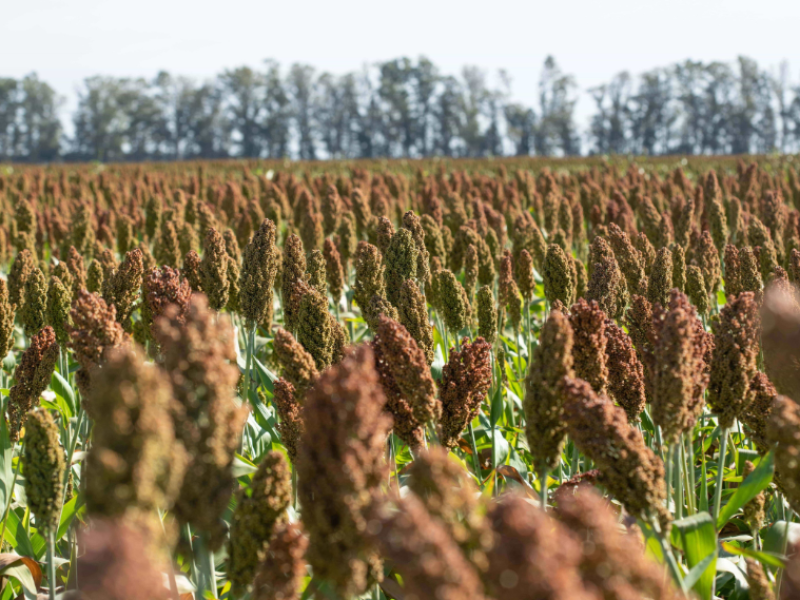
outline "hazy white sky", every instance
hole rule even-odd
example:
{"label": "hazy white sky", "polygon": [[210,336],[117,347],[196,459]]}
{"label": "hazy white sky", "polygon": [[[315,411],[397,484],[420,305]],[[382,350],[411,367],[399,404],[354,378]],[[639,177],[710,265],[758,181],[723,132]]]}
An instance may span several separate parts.
{"label": "hazy white sky", "polygon": [[84,77],[96,74],[153,77],[160,69],[204,79],[228,68],[245,64],[256,67],[267,57],[287,65],[298,60],[338,74],[357,69],[364,63],[404,56],[426,55],[446,73],[456,73],[463,65],[473,64],[492,72],[505,67],[513,79],[513,97],[529,103],[535,102],[538,72],[546,54],[554,54],[563,70],[576,76],[581,92],[581,114],[585,114],[592,104],[585,90],[624,70],[634,73],[686,59],[728,61],[743,53],[776,70],[781,61],[789,60],[793,82],[800,81],[800,0],[675,0],[657,3],[650,0],[474,1],[403,0],[397,3],[354,0],[273,2],[249,0],[208,1],[140,0],[129,2],[106,0],[1,0],[0,5],[0,76],[21,76],[34,70],[69,99],[65,111],[73,107],[76,87]]}

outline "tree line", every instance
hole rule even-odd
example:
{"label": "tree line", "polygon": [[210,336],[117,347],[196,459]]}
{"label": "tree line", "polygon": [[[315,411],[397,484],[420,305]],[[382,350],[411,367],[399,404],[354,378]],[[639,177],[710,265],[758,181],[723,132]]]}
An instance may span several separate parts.
{"label": "tree line", "polygon": [[364,67],[361,71],[336,75],[295,63],[286,70],[270,59],[260,68],[238,67],[203,82],[161,71],[154,79],[95,76],[83,80],[71,119],[73,134],[66,136],[57,110],[63,101],[52,87],[32,73],[22,79],[0,78],[0,160],[37,162],[60,160],[132,161],[238,157],[299,159],[448,156],[455,157],[604,154],[724,154],[788,152],[800,150],[800,85],[792,85],[785,63],[775,75],[745,56],[732,63],[687,61],[635,75],[622,71],[607,83],[587,90],[594,106],[587,127],[579,126],[575,113],[579,92],[575,78],[562,71],[553,57],[546,58],[539,75],[537,100],[529,105],[511,101],[511,80],[502,69],[494,78],[477,67],[466,67],[457,75],[444,74],[430,59],[400,58]]}

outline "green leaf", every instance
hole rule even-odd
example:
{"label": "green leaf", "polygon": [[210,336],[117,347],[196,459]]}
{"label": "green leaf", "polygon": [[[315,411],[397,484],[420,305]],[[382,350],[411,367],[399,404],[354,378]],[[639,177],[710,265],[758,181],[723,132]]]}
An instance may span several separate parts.
{"label": "green leaf", "polygon": [[772,480],[774,469],[774,452],[770,451],[759,463],[755,470],[744,481],[736,490],[733,496],[721,510],[717,520],[717,530],[721,529],[743,506],[767,487]]}
{"label": "green leaf", "polygon": [[674,522],[673,526],[679,532],[685,557],[690,570],[705,561],[711,553],[715,556],[708,562],[702,573],[698,575],[692,589],[704,600],[711,600],[716,570],[717,534],[713,519],[707,512],[702,512],[690,517]]}
{"label": "green leaf", "polygon": [[491,400],[491,415],[490,420],[493,427],[497,425],[503,413],[504,406],[502,395],[503,387],[499,385]]}
{"label": "green leaf", "polygon": [[11,495],[14,477],[12,464],[13,458],[13,446],[11,442],[5,418],[0,415],[0,462],[0,501],[0,511],[6,508]]}
{"label": "green leaf", "polygon": [[56,536],[56,541],[61,540],[67,532],[72,521],[81,510],[84,505],[83,496],[82,494],[78,494],[71,499],[71,500],[64,504],[61,515],[61,518]]}
{"label": "green leaf", "polygon": [[265,367],[257,358],[253,357],[253,361],[262,384],[270,393],[274,393],[274,388],[273,383],[278,377]]}
{"label": "green leaf", "polygon": [[785,565],[785,561],[781,555],[769,552],[757,551],[745,548],[741,548],[723,541],[722,546],[727,552],[736,555],[749,557],[759,561],[764,565],[777,568],[783,568]]}
{"label": "green leaf", "polygon": [[708,512],[709,508],[708,495],[708,476],[705,458],[705,454],[702,447],[700,452],[701,462],[701,475],[699,500],[698,505],[698,510]]}
{"label": "green leaf", "polygon": [[493,450],[493,462],[492,464],[496,466],[505,464],[507,457],[508,457],[510,448],[508,442],[504,437],[502,432],[498,427],[493,430],[494,437]]}
{"label": "green leaf", "polygon": [[6,540],[9,541],[14,549],[18,554],[36,559],[36,553],[21,520],[15,510],[9,510],[7,517]]}
{"label": "green leaf", "polygon": [[234,457],[232,468],[233,477],[237,478],[245,475],[249,475],[256,472],[257,467],[248,461],[238,453]]}
{"label": "green leaf", "polygon": [[76,412],[75,407],[76,407],[74,391],[64,377],[59,372],[54,371],[51,377],[51,389],[59,396],[65,400],[70,412],[67,416],[67,419],[71,418]]}
{"label": "green leaf", "polygon": [[716,551],[711,553],[699,563],[693,567],[691,569],[684,577],[684,584],[689,590],[695,586],[711,564],[717,557]]}

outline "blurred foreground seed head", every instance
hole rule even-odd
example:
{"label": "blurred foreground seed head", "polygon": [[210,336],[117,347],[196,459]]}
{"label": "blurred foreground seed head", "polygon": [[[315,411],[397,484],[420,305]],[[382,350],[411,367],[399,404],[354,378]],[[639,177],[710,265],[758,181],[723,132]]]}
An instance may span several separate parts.
{"label": "blurred foreground seed head", "polygon": [[484,600],[483,587],[474,566],[467,560],[444,526],[430,515],[421,501],[414,494],[396,499],[397,510],[387,503],[378,506],[368,526],[369,532],[384,556],[403,578],[406,598],[435,598],[445,600]]}
{"label": "blurred foreground seed head", "polygon": [[800,406],[791,399],[784,396],[779,396],[774,400],[766,431],[767,438],[771,446],[777,444],[775,451],[775,466],[776,478],[790,506],[796,511],[800,508]]}
{"label": "blurred foreground seed head", "polygon": [[306,573],[305,555],[309,542],[300,523],[289,523],[285,521],[277,523],[269,545],[259,565],[253,585],[253,600],[295,600],[300,597],[300,589],[303,578]]}
{"label": "blurred foreground seed head", "polygon": [[322,374],[306,397],[303,412],[305,430],[298,453],[298,497],[303,506],[302,519],[310,538],[308,560],[316,575],[332,583],[342,596],[362,593],[372,583],[382,578],[381,560],[366,538],[368,514],[372,501],[371,495],[386,478],[388,470],[384,457],[387,437],[391,428],[391,417],[383,411],[386,400],[379,381],[372,350],[367,346],[358,346],[338,364]]}
{"label": "blurred foreground seed head", "polygon": [[173,405],[172,392],[167,376],[159,367],[145,363],[141,352],[129,345],[109,351],[103,367],[93,370],[90,397],[95,425],[92,445],[85,464],[85,494],[88,514],[93,517],[124,519],[147,535],[153,549],[162,537],[161,524],[156,511],[169,509],[176,498],[183,480],[187,458],[184,448],[177,442],[170,414]]}
{"label": "blurred foreground seed head", "polygon": [[235,483],[231,469],[248,408],[235,400],[234,389],[239,377],[233,342],[234,332],[228,316],[214,314],[203,295],[193,295],[184,320],[177,306],[170,306],[156,324],[158,341],[162,350],[162,364],[170,379],[175,400],[171,406],[176,435],[186,448],[191,458],[185,479],[175,507],[176,516],[183,523],[190,523],[209,537],[209,544],[212,549],[218,548],[224,540],[225,528],[220,516],[228,505]]}
{"label": "blurred foreground seed head", "polygon": [[81,533],[79,542],[81,550],[77,564],[81,574],[80,591],[70,591],[64,596],[70,600],[167,600],[170,596],[169,590],[164,587],[162,573],[152,560],[152,556],[149,552],[145,534],[117,519],[94,520],[89,528]]}
{"label": "blurred foreground seed head", "polygon": [[269,547],[274,532],[280,523],[286,520],[286,510],[291,503],[292,493],[290,468],[282,454],[272,450],[262,458],[249,486],[241,490],[237,495],[237,504],[232,516],[230,536],[228,543],[228,578],[231,582],[234,595],[239,594],[248,588],[253,581],[259,562]]}
{"label": "blurred foreground seed head", "polygon": [[408,487],[422,502],[430,515],[443,526],[468,559],[482,572],[488,567],[486,553],[491,548],[493,537],[485,518],[486,504],[477,487],[461,464],[449,456],[448,452],[440,447],[432,446],[416,456],[409,468]]}
{"label": "blurred foreground seed head", "polygon": [[762,341],[765,371],[779,393],[786,395],[800,403],[800,311],[794,296],[771,288],[765,298],[762,313]]}
{"label": "blurred foreground seed head", "polygon": [[596,597],[583,586],[578,568],[581,560],[581,546],[564,528],[521,495],[507,493],[491,507],[488,517],[495,537],[495,544],[489,555],[489,566],[487,577],[489,590],[495,598],[513,597],[525,600],[589,600]]}
{"label": "blurred foreground seed head", "polygon": [[617,515],[608,501],[588,486],[582,484],[575,493],[567,492],[557,495],[557,517],[559,522],[571,531],[581,544],[580,574],[586,587],[597,592],[602,598],[649,598],[655,600],[677,599],[683,597],[664,574],[664,567],[645,555],[644,549],[635,529],[630,533],[621,529]]}

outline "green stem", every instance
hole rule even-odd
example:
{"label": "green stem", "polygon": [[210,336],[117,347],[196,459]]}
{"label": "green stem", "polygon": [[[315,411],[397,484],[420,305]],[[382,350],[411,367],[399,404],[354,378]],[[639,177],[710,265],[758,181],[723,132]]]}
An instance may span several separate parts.
{"label": "green stem", "polygon": [[[72,467],[72,462],[81,428],[83,424],[85,411],[80,408],[78,415],[73,435],[68,449],[66,467],[63,478],[63,489],[66,490],[69,482],[69,477]],[[63,507],[65,502],[62,502],[60,513],[59,524],[61,520],[61,515],[63,515]]]}
{"label": "green stem", "polygon": [[720,512],[724,478],[724,471],[727,448],[727,430],[719,427],[720,448],[719,452],[718,469],[715,491],[713,516],[716,520]]}
{"label": "green stem", "polygon": [[482,472],[480,464],[480,459],[478,454],[476,440],[472,423],[469,423],[468,428],[470,436],[472,449],[473,453],[473,464],[475,471],[475,473],[478,478],[479,485],[481,485],[483,480],[482,476]]}
{"label": "green stem", "polygon": [[[689,516],[696,514],[695,491],[694,460],[692,456],[691,462],[688,461],[688,454],[686,447],[684,436],[682,434],[681,439],[681,451],[687,496]],[[691,448],[691,438],[688,442]]]}
{"label": "green stem", "polygon": [[[780,505],[780,511],[784,525],[784,529],[782,537],[782,555],[785,557],[789,540],[789,522],[786,517],[785,505],[783,499],[782,494],[777,493],[776,498]],[[775,598],[781,598],[781,589],[784,572],[784,568],[780,568],[776,575]]]}
{"label": "green stem", "polygon": [[547,466],[543,466],[540,470],[540,504],[542,511],[547,511],[547,501],[548,495],[547,484],[548,470]]}
{"label": "green stem", "polygon": [[47,532],[47,557],[48,577],[49,587],[48,591],[49,595],[49,600],[55,600],[56,596],[56,580],[55,551],[55,533],[52,529]]}
{"label": "green stem", "polygon": [[398,495],[399,497],[400,491],[399,480],[397,463],[396,456],[396,450],[393,433],[390,433],[389,436],[390,446],[390,450],[392,458],[392,464],[396,489]]}
{"label": "green stem", "polygon": [[[214,558],[214,554],[209,547],[208,542],[208,538],[205,534],[201,536],[200,546],[201,554],[201,568],[203,572],[203,584],[206,589],[211,592],[213,598],[217,598],[217,583]],[[200,597],[205,597],[202,593]]]}
{"label": "green stem", "polygon": [[573,477],[578,474],[579,464],[578,466],[579,460],[579,450],[577,446],[573,440],[573,445],[572,458],[570,468],[570,477]]}
{"label": "green stem", "polygon": [[248,389],[252,389],[253,379],[252,371],[253,363],[253,358],[255,347],[255,339],[256,327],[255,325],[249,330],[246,351],[246,360],[247,382]]}
{"label": "green stem", "polygon": [[668,512],[670,508],[669,504],[672,497],[673,471],[674,462],[672,459],[674,444],[671,444],[666,451],[667,457],[665,461],[665,470],[666,498],[665,500]]}
{"label": "green stem", "polygon": [[195,558],[195,554],[190,525],[187,522],[183,527],[191,555],[190,568],[190,572],[193,580],[198,589],[201,587]]}
{"label": "green stem", "polygon": [[676,519],[682,519],[683,517],[684,502],[683,495],[683,473],[681,457],[682,456],[680,439],[677,443],[673,444],[672,450],[673,454],[675,482],[675,493]]}
{"label": "green stem", "polygon": [[659,540],[669,570],[679,588],[683,589],[683,579],[671,545],[662,531],[657,518],[650,514],[649,517],[650,524]]}

